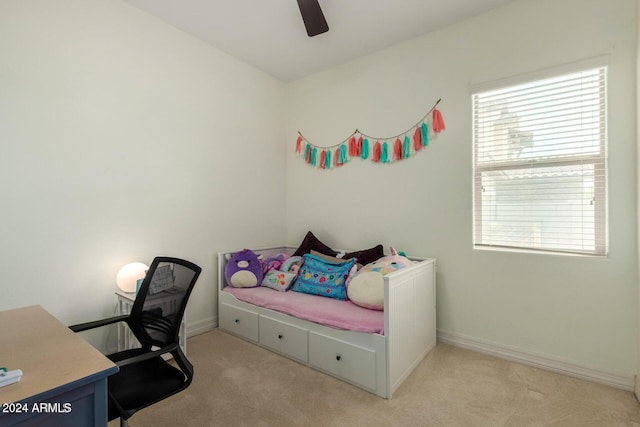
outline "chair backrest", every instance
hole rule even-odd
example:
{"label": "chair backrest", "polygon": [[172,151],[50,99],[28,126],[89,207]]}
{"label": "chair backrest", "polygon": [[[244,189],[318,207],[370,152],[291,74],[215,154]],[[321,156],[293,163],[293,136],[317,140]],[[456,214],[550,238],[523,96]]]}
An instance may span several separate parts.
{"label": "chair backrest", "polygon": [[169,257],[156,257],[151,264],[139,290],[133,305],[128,323],[130,328],[145,349],[154,346],[162,347],[178,341],[178,337],[180,326],[189,297],[198,277],[201,272],[201,268],[195,264],[185,260]]}

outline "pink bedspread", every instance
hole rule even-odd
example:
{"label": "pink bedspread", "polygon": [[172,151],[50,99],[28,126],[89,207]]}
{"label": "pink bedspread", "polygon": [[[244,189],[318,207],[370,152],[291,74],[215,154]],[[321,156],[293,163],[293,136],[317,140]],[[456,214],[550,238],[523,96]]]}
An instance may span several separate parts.
{"label": "pink bedspread", "polygon": [[382,311],[372,310],[360,307],[348,301],[343,301],[291,291],[281,292],[266,287],[244,288],[235,288],[226,286],[222,291],[230,293],[240,300],[259,306],[281,312],[292,316],[339,329],[384,334],[384,315]]}

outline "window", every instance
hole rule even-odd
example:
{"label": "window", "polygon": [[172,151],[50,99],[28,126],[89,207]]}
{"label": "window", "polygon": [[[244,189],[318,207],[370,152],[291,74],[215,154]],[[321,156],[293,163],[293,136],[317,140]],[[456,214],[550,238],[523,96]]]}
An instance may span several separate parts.
{"label": "window", "polygon": [[498,248],[586,254],[603,256],[607,254],[606,133],[606,67],[601,67],[473,94],[474,220],[474,248]]}

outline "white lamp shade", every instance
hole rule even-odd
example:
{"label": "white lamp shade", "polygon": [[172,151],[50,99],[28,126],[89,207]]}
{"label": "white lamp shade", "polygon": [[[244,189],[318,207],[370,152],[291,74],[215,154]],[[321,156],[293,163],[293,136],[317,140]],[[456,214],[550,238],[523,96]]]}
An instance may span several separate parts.
{"label": "white lamp shade", "polygon": [[137,280],[144,278],[147,270],[148,270],[148,266],[143,263],[137,262],[130,263],[122,267],[117,274],[116,279],[116,283],[121,290],[128,293],[132,293],[136,291],[136,286]]}

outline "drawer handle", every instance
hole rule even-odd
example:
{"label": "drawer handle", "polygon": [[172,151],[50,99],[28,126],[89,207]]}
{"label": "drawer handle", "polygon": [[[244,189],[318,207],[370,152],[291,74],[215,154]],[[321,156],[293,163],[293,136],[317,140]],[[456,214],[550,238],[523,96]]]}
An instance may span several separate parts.
{"label": "drawer handle", "polygon": [[340,355],[336,355],[336,360],[339,361],[341,360],[342,356]]}
{"label": "drawer handle", "polygon": [[278,339],[282,339],[283,337],[282,333],[281,335],[280,333],[278,336]]}
{"label": "drawer handle", "polygon": [[240,321],[240,319],[235,319],[235,323],[239,323]]}

